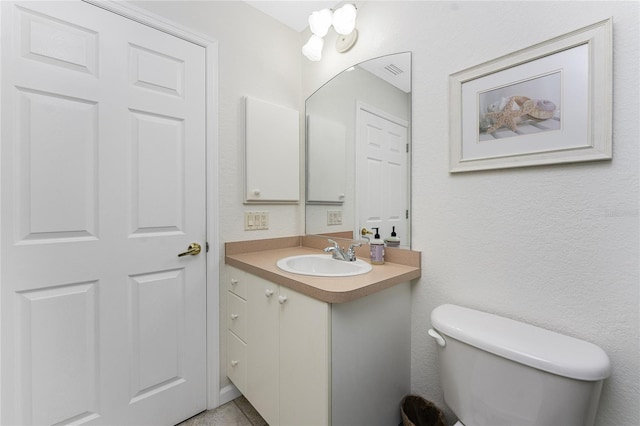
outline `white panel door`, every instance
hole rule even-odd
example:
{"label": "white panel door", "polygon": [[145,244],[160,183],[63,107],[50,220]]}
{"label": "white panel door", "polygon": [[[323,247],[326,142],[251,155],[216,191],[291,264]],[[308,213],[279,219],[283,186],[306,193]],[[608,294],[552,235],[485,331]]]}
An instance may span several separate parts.
{"label": "white panel door", "polygon": [[[205,60],[203,48],[81,1],[1,3],[2,46],[0,263],[1,337],[1,424],[174,424],[206,408],[205,259]],[[204,247],[201,255],[177,257],[193,242]]]}
{"label": "white panel door", "polygon": [[408,245],[408,180],[408,124],[400,119],[392,117],[381,111],[377,111],[370,107],[359,105],[357,113],[358,117],[356,160],[357,173],[356,178],[357,210],[356,234],[359,234],[359,229],[365,227],[369,229],[379,228],[381,239],[389,237],[394,226],[402,245]]}

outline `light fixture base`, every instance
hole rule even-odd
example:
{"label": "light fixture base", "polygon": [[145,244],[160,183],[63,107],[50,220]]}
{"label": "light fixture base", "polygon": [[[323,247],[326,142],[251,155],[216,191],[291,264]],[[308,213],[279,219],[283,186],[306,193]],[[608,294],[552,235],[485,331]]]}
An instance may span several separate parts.
{"label": "light fixture base", "polygon": [[338,38],[336,40],[336,50],[340,53],[344,53],[350,50],[355,44],[357,40],[358,36],[357,29],[354,29],[350,34],[346,35],[342,35],[338,34]]}

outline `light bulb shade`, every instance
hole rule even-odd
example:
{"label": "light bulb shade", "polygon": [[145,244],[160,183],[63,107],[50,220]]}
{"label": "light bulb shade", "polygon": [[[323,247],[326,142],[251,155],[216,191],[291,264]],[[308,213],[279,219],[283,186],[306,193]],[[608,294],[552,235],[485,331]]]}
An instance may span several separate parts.
{"label": "light bulb shade", "polygon": [[333,12],[333,16],[332,23],[336,32],[339,34],[345,35],[349,34],[353,31],[355,27],[356,15],[357,14],[355,6],[352,4],[345,4],[345,5]]}
{"label": "light bulb shade", "polygon": [[306,44],[302,48],[302,52],[305,57],[312,61],[320,61],[324,42],[323,38],[319,37],[315,35],[312,35]]}
{"label": "light bulb shade", "polygon": [[332,12],[328,9],[324,9],[319,11],[313,12],[309,17],[309,25],[311,32],[315,35],[319,37],[324,37],[327,33],[332,23]]}

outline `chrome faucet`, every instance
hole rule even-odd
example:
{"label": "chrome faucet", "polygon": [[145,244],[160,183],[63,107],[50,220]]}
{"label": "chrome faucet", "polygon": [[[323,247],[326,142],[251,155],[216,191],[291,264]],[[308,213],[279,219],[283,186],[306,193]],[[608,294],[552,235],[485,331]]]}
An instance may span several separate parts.
{"label": "chrome faucet", "polygon": [[331,239],[328,239],[328,242],[332,244],[332,246],[326,247],[323,251],[329,253],[331,251],[333,259],[344,261],[355,261],[356,257],[354,248],[363,245],[360,243],[355,243],[351,244],[346,252],[338,244],[338,243]]}

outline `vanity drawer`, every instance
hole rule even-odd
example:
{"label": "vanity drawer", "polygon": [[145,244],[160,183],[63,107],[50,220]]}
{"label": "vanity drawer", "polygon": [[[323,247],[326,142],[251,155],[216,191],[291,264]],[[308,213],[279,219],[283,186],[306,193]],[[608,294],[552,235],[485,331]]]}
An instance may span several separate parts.
{"label": "vanity drawer", "polygon": [[246,393],[247,368],[246,367],[246,344],[242,341],[229,330],[227,333],[227,343],[228,347],[227,356],[227,375],[242,394]]}
{"label": "vanity drawer", "polygon": [[231,266],[227,266],[227,288],[229,291],[246,300],[247,290],[247,277],[246,272],[240,270]]}
{"label": "vanity drawer", "polygon": [[227,297],[227,328],[244,341],[246,341],[246,324],[247,302],[231,292],[227,292]]}

